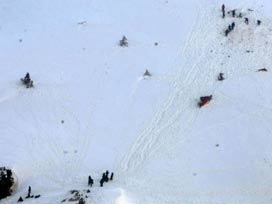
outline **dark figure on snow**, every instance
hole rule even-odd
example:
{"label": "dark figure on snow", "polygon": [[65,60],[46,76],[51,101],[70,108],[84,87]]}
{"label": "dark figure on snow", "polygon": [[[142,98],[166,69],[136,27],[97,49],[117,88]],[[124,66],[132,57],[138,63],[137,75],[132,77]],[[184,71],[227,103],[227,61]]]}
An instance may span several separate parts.
{"label": "dark figure on snow", "polygon": [[103,187],[103,183],[105,182],[103,178],[100,180],[100,187]]}
{"label": "dark figure on snow", "polygon": [[29,186],[28,190],[28,194],[26,198],[30,198],[31,197],[30,193],[31,195],[31,186]]}
{"label": "dark figure on snow", "polygon": [[247,24],[248,26],[249,22],[249,20],[246,16],[245,20],[245,24]]}
{"label": "dark figure on snow", "polygon": [[225,78],[224,79],[224,74],[223,73],[219,73],[218,78],[219,81],[223,81]]}
{"label": "dark figure on snow", "polygon": [[109,178],[108,180],[108,174],[107,173],[103,173],[102,178],[105,182],[108,182]]}
{"label": "dark figure on snow", "polygon": [[9,169],[6,170],[7,174],[7,179],[10,180],[12,175],[12,171]]}
{"label": "dark figure on snow", "polygon": [[232,17],[235,17],[236,15],[236,10],[235,9],[231,11],[232,15]]}
{"label": "dark figure on snow", "polygon": [[92,187],[94,181],[93,180],[90,175],[88,178],[88,185]]}
{"label": "dark figure on snow", "polygon": [[147,69],[143,75],[145,77],[150,77],[151,75],[149,71]]}
{"label": "dark figure on snow", "polygon": [[123,38],[120,40],[119,45],[122,47],[127,47],[128,45],[128,41],[126,37],[124,35]]}
{"label": "dark figure on snow", "polygon": [[226,31],[225,29],[225,36],[228,36],[229,32],[230,32],[228,28]]}
{"label": "dark figure on snow", "polygon": [[257,20],[257,25],[260,25],[261,23],[261,21],[259,20]]}
{"label": "dark figure on snow", "polygon": [[223,4],[221,9],[222,13],[222,18],[225,18],[225,5]]}
{"label": "dark figure on snow", "polygon": [[105,173],[106,174],[105,181],[108,182],[109,180],[109,171],[107,169]]}
{"label": "dark figure on snow", "polygon": [[235,25],[235,23],[233,21],[231,25],[232,31],[234,29]]}
{"label": "dark figure on snow", "polygon": [[212,99],[212,95],[208,96],[204,96],[200,97],[200,102],[198,104],[200,108],[205,105],[209,103]]}
{"label": "dark figure on snow", "polygon": [[17,202],[23,202],[23,198],[21,197],[20,197]]}
{"label": "dark figure on snow", "polygon": [[265,68],[261,68],[261,69],[256,70],[259,72],[265,72],[269,71]]}
{"label": "dark figure on snow", "polygon": [[110,180],[113,180],[114,173],[112,172],[110,176]]}
{"label": "dark figure on snow", "polygon": [[24,84],[25,84],[27,88],[33,87],[33,82],[30,77],[30,74],[27,72],[24,78],[21,78],[21,80],[23,83]]}
{"label": "dark figure on snow", "polygon": [[30,75],[27,71],[25,78],[24,79],[26,83],[30,82],[31,78],[30,80]]}
{"label": "dark figure on snow", "polygon": [[229,25],[228,28],[229,33],[232,29],[232,25]]}

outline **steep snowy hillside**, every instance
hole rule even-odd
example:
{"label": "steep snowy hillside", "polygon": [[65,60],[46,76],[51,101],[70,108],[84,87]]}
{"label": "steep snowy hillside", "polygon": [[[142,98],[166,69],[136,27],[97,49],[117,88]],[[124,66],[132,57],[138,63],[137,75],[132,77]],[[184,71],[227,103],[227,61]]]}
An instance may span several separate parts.
{"label": "steep snowy hillside", "polygon": [[[202,203],[219,204],[248,203],[252,204],[271,203],[272,177],[270,173],[272,164],[271,147],[271,98],[272,44],[271,4],[268,0],[256,1],[239,1],[229,0],[224,2],[195,0],[191,1],[169,0],[150,0],[110,1],[96,0],[62,1],[5,0],[0,3],[0,57],[2,78],[0,92],[0,156],[0,166],[10,166],[18,177],[18,189],[14,195],[0,201],[0,204],[16,203],[20,196],[25,197],[30,184],[35,195],[40,194],[38,199],[25,199],[24,203],[59,203],[70,196],[69,190],[77,189],[85,195],[86,189],[91,189],[85,204],[105,203],[130,204]],[[99,188],[99,180],[105,170],[116,173],[113,180]],[[28,71],[34,81],[34,88],[26,89],[19,80]],[[197,105],[199,97],[211,94],[214,99],[207,105],[200,109]],[[220,10],[223,2],[228,12],[234,9],[244,17],[233,17],[229,13],[223,20]],[[128,47],[119,47],[119,41],[125,35],[128,40]],[[89,188],[86,182],[90,174],[94,179],[94,186]],[[223,32],[234,22],[235,26],[228,36]],[[219,82],[217,77],[221,71],[227,79]],[[147,68],[152,77],[142,77]],[[269,72],[257,72],[262,68],[266,68]],[[248,26],[244,20],[245,16],[250,20]],[[261,20],[261,24],[257,26],[257,20]],[[62,203],[77,203],[66,201]]]}

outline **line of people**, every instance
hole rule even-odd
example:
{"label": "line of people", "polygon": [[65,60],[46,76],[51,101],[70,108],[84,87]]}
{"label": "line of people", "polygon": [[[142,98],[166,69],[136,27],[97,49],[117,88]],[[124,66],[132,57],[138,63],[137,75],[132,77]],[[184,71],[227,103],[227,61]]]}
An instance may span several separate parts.
{"label": "line of people", "polygon": [[228,36],[229,33],[234,30],[235,26],[235,22],[232,22],[232,25],[231,23],[225,31],[225,36]]}
{"label": "line of people", "polygon": [[[226,14],[225,16],[226,13],[225,6],[224,4],[221,6],[222,18],[225,18]],[[233,10],[227,12],[229,15],[230,13],[232,17],[236,17],[236,9],[233,9]],[[240,16],[243,14],[239,13],[238,17],[242,17]]]}
{"label": "line of people", "polygon": [[[236,17],[241,18],[243,17],[243,14],[241,13],[240,12],[237,16],[236,13],[236,9],[234,9],[227,12],[229,14],[234,18]],[[221,6],[222,18],[225,18],[226,14],[225,16],[226,10],[225,11],[225,6],[224,4]],[[246,17],[244,19],[245,24],[249,25],[247,24],[249,24],[249,19],[250,18]],[[262,21],[261,23],[261,20],[257,20],[257,22],[256,22],[258,26],[261,25]]]}
{"label": "line of people", "polygon": [[106,172],[102,174],[102,177],[100,181],[100,187],[103,187],[104,182],[108,182],[109,180],[113,180],[114,173],[112,172],[109,178],[109,171],[107,170]]}
{"label": "line of people", "polygon": [[[107,171],[102,174],[102,178],[100,180],[100,186],[103,187],[104,182],[108,182],[109,180],[113,180],[114,174],[112,171],[110,175],[109,176],[109,172],[110,171],[106,170]],[[88,184],[91,188],[94,183],[94,181],[90,175],[88,178]]]}

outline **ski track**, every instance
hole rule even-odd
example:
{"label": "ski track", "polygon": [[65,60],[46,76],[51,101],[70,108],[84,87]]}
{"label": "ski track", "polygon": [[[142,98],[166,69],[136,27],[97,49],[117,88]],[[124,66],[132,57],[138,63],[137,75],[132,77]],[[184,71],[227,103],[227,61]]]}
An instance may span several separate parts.
{"label": "ski track", "polygon": [[[152,146],[156,139],[155,137],[158,137],[158,132],[165,128],[160,126],[164,122],[163,119],[171,107],[175,100],[176,96],[177,89],[175,88],[174,92],[169,97],[163,106],[162,110],[158,112],[149,125],[140,135],[133,145],[129,153],[125,155],[123,159],[120,164],[120,171],[123,172],[128,171],[126,170],[131,169],[138,165],[142,162],[146,156],[145,153],[147,153],[148,149]],[[202,19],[199,17],[199,13],[198,11],[198,16],[196,21],[193,25],[190,32],[189,33],[189,38],[186,42],[186,44],[183,49],[181,55],[185,55],[193,39],[192,35],[193,33],[197,28],[199,24],[199,20]],[[169,126],[165,123],[165,127]],[[189,76],[191,72],[193,72],[192,71],[188,74]],[[174,64],[176,63],[175,61]]]}

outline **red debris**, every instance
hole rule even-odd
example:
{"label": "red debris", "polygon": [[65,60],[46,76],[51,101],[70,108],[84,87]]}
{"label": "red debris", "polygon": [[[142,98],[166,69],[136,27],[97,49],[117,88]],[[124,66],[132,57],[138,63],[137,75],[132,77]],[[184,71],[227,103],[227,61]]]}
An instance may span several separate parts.
{"label": "red debris", "polygon": [[212,95],[208,96],[204,96],[200,97],[200,102],[198,104],[200,108],[205,105],[209,103],[212,99]]}

